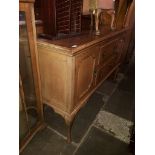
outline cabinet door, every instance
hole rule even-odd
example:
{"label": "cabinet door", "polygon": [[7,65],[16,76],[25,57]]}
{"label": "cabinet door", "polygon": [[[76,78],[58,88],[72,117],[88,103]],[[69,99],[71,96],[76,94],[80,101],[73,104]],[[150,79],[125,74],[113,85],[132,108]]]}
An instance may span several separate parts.
{"label": "cabinet door", "polygon": [[94,88],[95,84],[94,80],[96,75],[96,70],[97,60],[99,52],[99,47],[97,46],[93,46],[84,51],[85,52],[76,57],[76,71],[75,75],[76,79],[75,78],[76,97],[76,101],[78,102],[88,95],[90,91]]}

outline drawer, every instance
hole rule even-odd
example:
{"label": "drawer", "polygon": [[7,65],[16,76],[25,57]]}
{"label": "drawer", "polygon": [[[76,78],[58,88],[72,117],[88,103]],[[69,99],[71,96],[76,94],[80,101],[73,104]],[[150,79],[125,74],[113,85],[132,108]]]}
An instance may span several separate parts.
{"label": "drawer", "polygon": [[99,65],[102,65],[108,61],[109,61],[109,60],[112,56],[116,55],[116,51],[117,47],[115,46],[118,44],[116,44],[118,40],[115,40],[107,44],[103,45],[102,44],[100,48],[99,59]]}
{"label": "drawer", "polygon": [[115,59],[117,58],[114,56],[111,58],[109,58],[110,60],[107,64],[102,67],[97,73],[96,82],[96,84],[98,84],[103,80],[107,78],[109,76],[110,76],[112,70],[115,68],[116,63]]}

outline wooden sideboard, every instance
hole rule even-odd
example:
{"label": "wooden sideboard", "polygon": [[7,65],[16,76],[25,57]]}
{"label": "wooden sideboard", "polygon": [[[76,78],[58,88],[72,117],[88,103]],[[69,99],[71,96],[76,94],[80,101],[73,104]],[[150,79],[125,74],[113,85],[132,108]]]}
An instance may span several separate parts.
{"label": "wooden sideboard", "polygon": [[68,127],[68,141],[72,140],[71,139],[71,127],[75,116],[80,109],[87,101],[91,95],[101,84],[107,78],[118,69],[125,55],[125,53],[123,49],[126,35],[127,29],[111,31],[112,30],[105,30],[98,36],[93,35],[95,34],[84,33],[77,36],[67,37],[63,39],[56,40],[38,39],[37,43],[39,56],[39,61],[40,71],[43,102],[51,107],[64,118]]}

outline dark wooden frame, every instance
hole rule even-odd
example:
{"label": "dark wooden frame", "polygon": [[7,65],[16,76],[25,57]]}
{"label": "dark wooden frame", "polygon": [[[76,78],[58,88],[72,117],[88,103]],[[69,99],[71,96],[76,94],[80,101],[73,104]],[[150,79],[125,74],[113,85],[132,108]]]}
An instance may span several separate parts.
{"label": "dark wooden frame", "polygon": [[[28,143],[33,137],[37,132],[45,126],[43,122],[43,111],[42,102],[41,89],[40,78],[38,62],[38,55],[36,43],[36,29],[35,25],[34,8],[34,0],[20,0],[19,3],[19,11],[23,11],[25,12],[27,28],[28,39],[29,41],[29,45],[31,57],[32,69],[34,81],[35,90],[36,98],[37,109],[39,120],[34,127],[30,129],[30,131],[22,140],[19,145],[20,153],[22,152],[22,151]],[[22,87],[20,88],[20,92],[22,92],[24,94]],[[21,83],[20,86],[22,86]]]}

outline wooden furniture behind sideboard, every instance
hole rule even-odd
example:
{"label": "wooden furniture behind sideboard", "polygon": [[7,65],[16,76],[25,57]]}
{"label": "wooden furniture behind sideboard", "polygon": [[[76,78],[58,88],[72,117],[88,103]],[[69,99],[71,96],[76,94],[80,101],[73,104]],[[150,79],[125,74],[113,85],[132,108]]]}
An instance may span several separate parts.
{"label": "wooden furniture behind sideboard", "polygon": [[39,60],[41,79],[41,84],[42,90],[43,102],[51,107],[64,118],[69,128],[68,133],[68,141],[70,141],[70,132],[73,120],[75,116],[80,109],[87,101],[91,95],[101,84],[107,78],[118,69],[125,55],[123,48],[125,40],[125,36],[127,29],[121,29],[123,30],[111,31],[106,31],[99,36],[92,35],[87,33],[72,37],[68,37],[65,39],[61,39],[53,41],[48,40],[44,39],[38,39],[38,48]]}
{"label": "wooden furniture behind sideboard", "polygon": [[38,60],[38,54],[36,40],[36,31],[34,13],[34,0],[19,0],[19,73],[19,98],[20,96],[19,105],[19,152],[21,153],[30,140],[34,137],[35,134],[45,126],[44,123],[43,116],[42,103],[41,86],[39,69]]}

